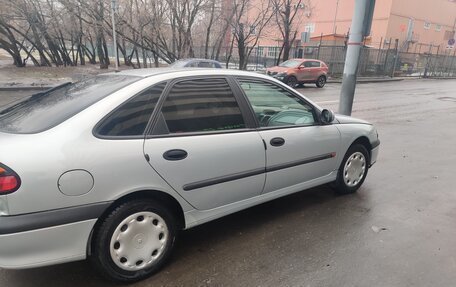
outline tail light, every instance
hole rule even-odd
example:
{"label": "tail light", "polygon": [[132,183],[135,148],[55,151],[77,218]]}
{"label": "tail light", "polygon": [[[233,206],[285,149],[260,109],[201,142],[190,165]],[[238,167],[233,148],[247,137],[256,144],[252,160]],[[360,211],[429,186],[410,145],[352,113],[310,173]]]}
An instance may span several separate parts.
{"label": "tail light", "polygon": [[14,192],[19,189],[21,182],[21,181],[19,177],[13,170],[6,166],[0,163],[0,195],[3,195],[8,194]]}

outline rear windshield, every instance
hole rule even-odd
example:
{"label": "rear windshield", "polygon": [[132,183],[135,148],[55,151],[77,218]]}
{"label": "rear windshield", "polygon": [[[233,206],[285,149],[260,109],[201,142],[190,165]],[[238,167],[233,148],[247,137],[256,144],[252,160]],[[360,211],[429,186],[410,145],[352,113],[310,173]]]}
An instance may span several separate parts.
{"label": "rear windshield", "polygon": [[83,110],[98,101],[121,88],[140,79],[140,77],[121,75],[100,75],[75,83],[67,83],[47,91],[35,94],[28,98],[22,101],[5,108],[0,108],[0,131],[10,133],[19,133],[23,134],[36,133],[49,129],[59,124]]}

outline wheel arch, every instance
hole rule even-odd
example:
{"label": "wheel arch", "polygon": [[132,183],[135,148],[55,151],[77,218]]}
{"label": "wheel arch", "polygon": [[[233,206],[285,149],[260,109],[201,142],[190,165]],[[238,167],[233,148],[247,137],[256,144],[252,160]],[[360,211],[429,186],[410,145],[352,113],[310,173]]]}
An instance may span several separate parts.
{"label": "wheel arch", "polygon": [[140,190],[125,195],[115,200],[102,214],[98,219],[95,224],[91,231],[87,244],[87,256],[91,255],[91,249],[93,234],[95,230],[103,219],[118,206],[124,203],[132,200],[143,199],[150,199],[155,200],[165,205],[171,212],[175,217],[177,224],[178,231],[185,228],[185,220],[184,213],[183,209],[181,205],[174,197],[167,193],[161,191],[155,190]]}
{"label": "wheel arch", "polygon": [[360,144],[364,146],[368,152],[369,158],[370,161],[372,146],[369,140],[366,136],[361,136],[357,138],[351,143],[350,147],[356,144]]}

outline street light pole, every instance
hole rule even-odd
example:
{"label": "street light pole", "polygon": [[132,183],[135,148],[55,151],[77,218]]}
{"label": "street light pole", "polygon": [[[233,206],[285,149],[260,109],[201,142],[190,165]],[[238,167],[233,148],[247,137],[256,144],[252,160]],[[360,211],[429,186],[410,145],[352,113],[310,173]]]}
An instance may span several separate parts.
{"label": "street light pole", "polygon": [[339,0],[336,0],[336,6],[334,19],[333,24],[333,34],[335,37],[336,31],[336,25],[337,17],[339,2]]}
{"label": "street light pole", "polygon": [[113,48],[115,59],[114,58],[115,64],[115,71],[118,71],[118,63],[117,58],[118,60],[117,49],[116,33],[115,22],[115,18],[116,4],[116,0],[111,0],[111,12],[113,36]]}
{"label": "street light pole", "polygon": [[349,39],[347,45],[346,59],[344,69],[339,105],[339,113],[345,115],[351,115],[354,96],[359,59],[364,37],[370,34],[370,28],[372,19],[375,0],[355,0],[355,5],[353,19],[351,25]]}

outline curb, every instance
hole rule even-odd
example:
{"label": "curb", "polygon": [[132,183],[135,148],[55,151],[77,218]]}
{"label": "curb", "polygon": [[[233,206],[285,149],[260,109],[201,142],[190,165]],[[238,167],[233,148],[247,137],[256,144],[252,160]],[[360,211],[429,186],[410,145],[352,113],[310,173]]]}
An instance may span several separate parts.
{"label": "curb", "polygon": [[0,91],[26,91],[31,90],[29,91],[38,90],[45,90],[50,89],[54,86],[4,86],[0,86]]}
{"label": "curb", "polygon": [[[405,80],[402,78],[389,78],[387,79],[361,79],[356,81],[357,84],[371,83],[386,82],[395,82]],[[338,80],[328,80],[327,83],[342,83],[342,80],[336,79]]]}
{"label": "curb", "polygon": [[[53,88],[53,86],[0,86],[0,91],[26,91],[31,90],[29,91],[38,90],[45,90]],[[402,81],[407,79],[409,78],[386,78],[382,79],[358,79],[356,83],[359,84],[370,83],[389,82],[393,82]],[[421,77],[413,78],[415,79],[425,79],[448,80],[452,80],[456,79],[456,77],[429,77],[425,78]],[[342,83],[342,79],[330,79],[326,82],[329,83],[336,83],[340,84]]]}
{"label": "curb", "polygon": [[456,77],[428,77],[424,78],[423,76],[423,79],[430,79],[445,80],[452,80],[456,79]]}

